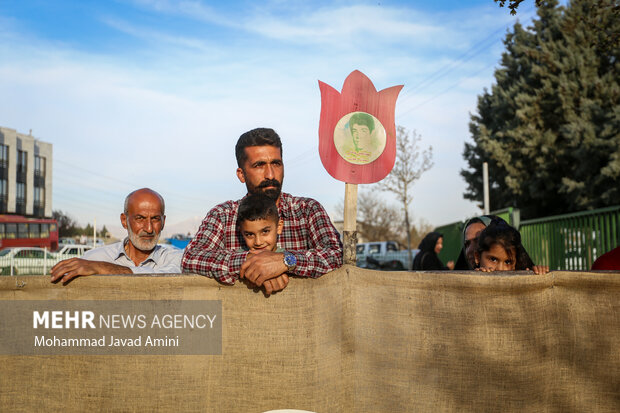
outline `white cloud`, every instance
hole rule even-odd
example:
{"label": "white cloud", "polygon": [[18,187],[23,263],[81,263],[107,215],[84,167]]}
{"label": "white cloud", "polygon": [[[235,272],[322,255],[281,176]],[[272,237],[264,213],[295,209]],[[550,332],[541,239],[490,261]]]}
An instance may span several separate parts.
{"label": "white cloud", "polygon": [[207,5],[200,1],[190,0],[173,1],[165,0],[132,0],[131,2],[135,5],[162,13],[177,15],[192,19],[214,24],[232,27],[238,27],[238,23],[233,19],[228,18],[224,14],[217,12],[214,8]]}
{"label": "white cloud", "polygon": [[[358,6],[323,8],[294,16],[265,9],[231,18],[200,2],[153,1],[136,2],[145,9],[239,29],[238,38],[224,45],[196,33],[177,32],[108,15],[102,21],[119,32],[145,43],[133,53],[80,52],[64,44],[5,29],[0,35],[0,96],[0,125],[27,131],[32,127],[34,135],[54,144],[54,207],[70,212],[83,223],[96,216],[99,224],[122,233],[118,219],[124,196],[137,186],[150,186],[166,196],[168,224],[173,229],[204,215],[215,203],[242,196],[244,187],[236,181],[233,148],[239,134],[256,126],[272,126],[283,136],[286,171],[284,191],[316,198],[331,212],[344,194],[344,184],[332,179],[322,167],[317,151],[320,102],[318,78],[340,90],[345,77],[354,69],[362,69],[380,89],[404,83],[406,87],[398,103],[397,123],[422,133],[424,145],[434,145],[436,166],[415,185],[414,210],[417,216],[439,225],[472,214],[473,204],[461,198],[465,185],[458,173],[464,165],[461,154],[468,132],[469,113],[475,106],[476,95],[493,79],[485,72],[471,76],[480,65],[497,60],[497,56],[481,56],[426,87],[407,95],[407,89],[457,60],[453,49],[467,50],[467,44],[484,35],[476,25],[455,23],[458,16],[447,14],[432,18],[410,9]],[[494,29],[497,22],[490,24],[483,15],[480,20]],[[372,26],[352,24],[372,20]],[[357,47],[362,40],[369,49]],[[436,95],[451,86],[443,95]]]}

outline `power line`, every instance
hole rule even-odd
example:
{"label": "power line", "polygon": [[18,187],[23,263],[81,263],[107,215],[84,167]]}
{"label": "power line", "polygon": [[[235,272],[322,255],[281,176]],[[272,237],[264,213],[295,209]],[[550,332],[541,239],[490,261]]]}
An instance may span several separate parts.
{"label": "power line", "polygon": [[[93,171],[59,159],[54,159],[54,162],[58,162],[72,168],[82,171],[103,179],[117,183],[120,183],[127,186],[129,188],[139,188],[143,186],[141,185],[125,181],[118,178],[100,174],[102,173]],[[167,191],[168,194],[188,200],[202,202],[204,203],[209,201],[204,198],[199,198],[188,196],[185,194],[178,193]]]}
{"label": "power line", "polygon": [[403,116],[423,106],[438,97],[448,92],[458,86],[470,77],[474,76],[495,65],[497,63],[493,63],[482,68],[472,73],[468,77],[462,78],[458,81],[440,92],[432,96],[426,100],[411,108],[406,111],[399,114],[398,116]]}
{"label": "power line", "polygon": [[[405,99],[401,99],[401,105],[406,102],[412,97],[415,90],[419,90],[432,84],[455,70],[463,64],[488,49],[497,41],[496,37],[498,33],[507,30],[507,26],[502,26],[494,31],[482,41],[478,42],[472,47],[462,54],[454,61],[442,67],[413,87],[408,89],[403,94]],[[451,87],[434,96],[430,99],[398,115],[401,116],[414,110],[427,103],[452,88]],[[535,13],[535,9],[531,8],[525,14],[525,20],[529,20]],[[476,74],[489,67],[489,65],[476,72]],[[454,86],[461,84],[459,82]],[[495,61],[493,65],[497,63]]]}

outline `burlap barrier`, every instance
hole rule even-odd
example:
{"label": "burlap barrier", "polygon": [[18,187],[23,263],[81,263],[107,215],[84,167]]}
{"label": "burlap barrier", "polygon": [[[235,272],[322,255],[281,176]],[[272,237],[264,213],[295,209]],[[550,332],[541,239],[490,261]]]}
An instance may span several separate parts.
{"label": "burlap barrier", "polygon": [[489,276],[470,273],[385,273],[346,267],[315,280],[293,279],[285,291],[267,298],[243,285],[223,286],[208,278],[196,276],[160,277],[113,276],[80,278],[66,286],[50,284],[47,277],[0,277],[0,300],[221,300],[223,305],[222,356],[0,356],[0,411],[182,411],[259,412],[284,408],[324,412],[489,411],[565,412],[620,411],[620,274],[556,272],[542,276]]}

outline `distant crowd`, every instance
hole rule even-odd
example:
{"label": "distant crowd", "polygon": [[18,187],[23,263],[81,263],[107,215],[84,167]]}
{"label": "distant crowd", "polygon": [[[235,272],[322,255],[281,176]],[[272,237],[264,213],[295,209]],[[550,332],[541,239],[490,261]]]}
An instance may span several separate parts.
{"label": "distant crowd", "polygon": [[[127,231],[127,237],[123,241],[90,250],[81,258],[73,258],[59,262],[51,270],[51,281],[67,283],[76,277],[98,274],[169,273],[189,273],[206,275],[226,284],[232,284],[240,280],[263,290],[268,295],[286,288],[290,276],[316,278],[342,266],[343,252],[340,238],[323,206],[314,199],[294,196],[281,191],[284,177],[281,139],[274,130],[266,128],[257,128],[242,134],[235,147],[237,164],[236,177],[246,186],[247,195],[240,200],[223,202],[209,211],[195,236],[184,250],[162,246],[157,242],[165,224],[165,202],[161,195],[148,188],[139,189],[127,195],[120,218],[121,224]],[[431,232],[422,240],[413,263],[413,270],[427,270],[526,271],[542,274],[549,272],[549,267],[534,264],[522,245],[519,232],[502,219],[491,214],[470,219],[464,227],[462,251],[456,263],[450,261],[445,267],[437,256],[443,247],[443,236],[436,232]],[[620,247],[601,258],[604,269],[620,269]]]}

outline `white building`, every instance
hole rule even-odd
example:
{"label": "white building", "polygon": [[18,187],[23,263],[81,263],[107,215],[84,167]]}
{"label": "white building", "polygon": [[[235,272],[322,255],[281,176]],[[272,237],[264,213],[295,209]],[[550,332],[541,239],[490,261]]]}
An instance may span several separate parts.
{"label": "white building", "polygon": [[15,214],[33,217],[52,217],[52,144],[35,139],[32,135],[22,134],[13,129],[0,127],[0,214]]}

